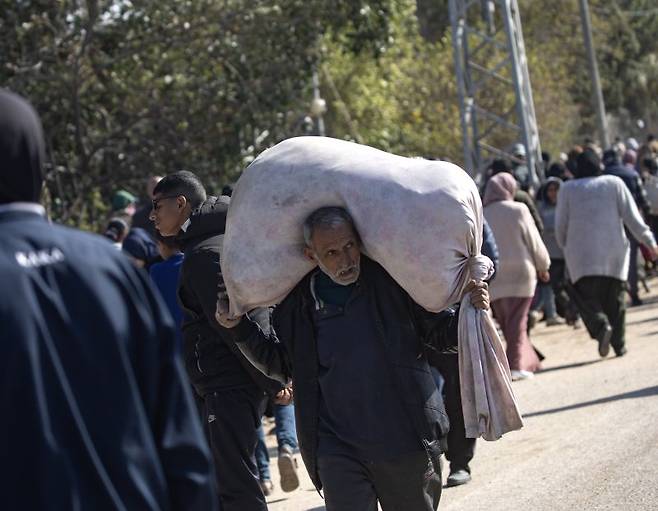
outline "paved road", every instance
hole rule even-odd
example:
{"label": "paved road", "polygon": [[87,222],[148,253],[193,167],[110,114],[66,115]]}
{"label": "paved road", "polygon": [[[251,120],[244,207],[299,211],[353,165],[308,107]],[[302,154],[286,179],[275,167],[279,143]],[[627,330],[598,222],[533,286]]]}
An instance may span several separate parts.
{"label": "paved road", "polygon": [[[475,459],[472,464],[473,480],[469,485],[444,490],[440,510],[506,510],[625,510],[658,510],[658,280],[652,280],[654,292],[644,297],[647,303],[627,312],[627,343],[629,351],[625,357],[617,358],[613,354],[604,360],[599,359],[595,342],[589,339],[584,329],[576,330],[563,326],[547,328],[541,325],[533,331],[532,341],[546,356],[544,370],[532,380],[513,383],[525,420],[525,428],[493,443],[479,441]],[[279,489],[269,499],[271,511],[319,511],[325,508],[302,467],[303,478],[301,489],[286,495]],[[273,478],[277,483],[276,462],[273,458]],[[273,437],[267,440],[273,446]]]}

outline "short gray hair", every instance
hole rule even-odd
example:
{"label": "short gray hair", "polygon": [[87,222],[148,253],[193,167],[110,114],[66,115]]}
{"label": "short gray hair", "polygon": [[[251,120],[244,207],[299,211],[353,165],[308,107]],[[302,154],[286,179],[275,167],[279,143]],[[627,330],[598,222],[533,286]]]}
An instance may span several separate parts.
{"label": "short gray hair", "polygon": [[303,225],[303,232],[305,244],[311,248],[311,242],[314,231],[317,227],[326,228],[332,228],[342,224],[348,224],[356,231],[353,220],[349,213],[342,207],[324,207],[316,210],[307,217]]}

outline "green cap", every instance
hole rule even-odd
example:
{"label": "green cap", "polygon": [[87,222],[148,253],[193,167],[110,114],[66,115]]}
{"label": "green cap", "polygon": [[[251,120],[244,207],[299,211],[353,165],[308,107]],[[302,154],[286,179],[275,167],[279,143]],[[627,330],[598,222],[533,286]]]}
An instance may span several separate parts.
{"label": "green cap", "polygon": [[115,211],[123,210],[130,205],[137,202],[137,197],[128,192],[124,190],[120,190],[115,192],[111,200],[112,209]]}

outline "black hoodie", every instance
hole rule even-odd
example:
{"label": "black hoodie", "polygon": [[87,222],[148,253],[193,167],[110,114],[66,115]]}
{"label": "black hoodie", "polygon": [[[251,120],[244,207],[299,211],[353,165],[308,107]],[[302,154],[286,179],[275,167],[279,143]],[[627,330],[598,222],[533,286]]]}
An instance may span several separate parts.
{"label": "black hoodie", "polygon": [[230,197],[210,197],[194,211],[178,236],[185,255],[181,270],[178,291],[179,300],[186,313],[183,323],[184,355],[187,372],[199,396],[212,392],[250,386],[256,384],[265,391],[275,393],[283,388],[281,384],[265,376],[246,359],[232,341],[226,330],[219,325],[214,318],[218,293],[224,286],[220,263],[220,249],[223,238]]}
{"label": "black hoodie", "polygon": [[177,352],[173,320],[145,273],[137,269],[104,238],[47,222],[39,204],[16,204],[36,201],[42,184],[40,163],[43,141],[36,114],[23,99],[0,91],[0,203],[0,250],[0,481],[0,510],[39,509],[113,511],[216,510],[216,490],[209,451]]}
{"label": "black hoodie", "polygon": [[18,96],[0,88],[0,204],[15,202],[38,202],[43,182],[44,142],[41,124],[35,111],[27,102]]}

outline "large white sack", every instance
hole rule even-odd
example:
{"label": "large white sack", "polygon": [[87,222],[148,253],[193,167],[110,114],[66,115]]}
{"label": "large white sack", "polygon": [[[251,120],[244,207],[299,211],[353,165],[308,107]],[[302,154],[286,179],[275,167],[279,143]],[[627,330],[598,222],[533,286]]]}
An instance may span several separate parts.
{"label": "large white sack", "polygon": [[461,371],[461,389],[467,435],[494,441],[506,432],[522,427],[521,417],[511,389],[509,370],[501,342],[489,314],[473,309],[468,296],[462,296],[465,285],[470,278],[481,280],[490,276],[492,262],[479,254],[482,241],[482,205],[474,182],[461,168],[450,163],[400,157],[366,146],[324,137],[301,137],[284,141],[263,153],[244,171],[235,188],[228,214],[222,257],[222,269],[233,314],[242,314],[254,308],[278,304],[314,266],[303,257],[303,222],[310,213],[323,206],[343,206],[351,213],[362,240],[365,253],[382,265],[416,302],[428,310],[437,312],[461,300],[459,324],[459,355]]}
{"label": "large white sack", "polygon": [[256,307],[279,303],[313,266],[303,255],[303,222],[310,213],[323,206],[343,206],[351,213],[362,239],[366,254],[382,265],[416,302],[431,311],[439,311],[458,301],[466,278],[469,240],[475,240],[479,251],[482,230],[481,203],[474,181],[460,168],[450,163],[400,157],[366,146],[324,137],[300,137],[287,140],[262,153],[243,173],[235,188],[227,218],[222,267],[233,313],[243,313]]}

